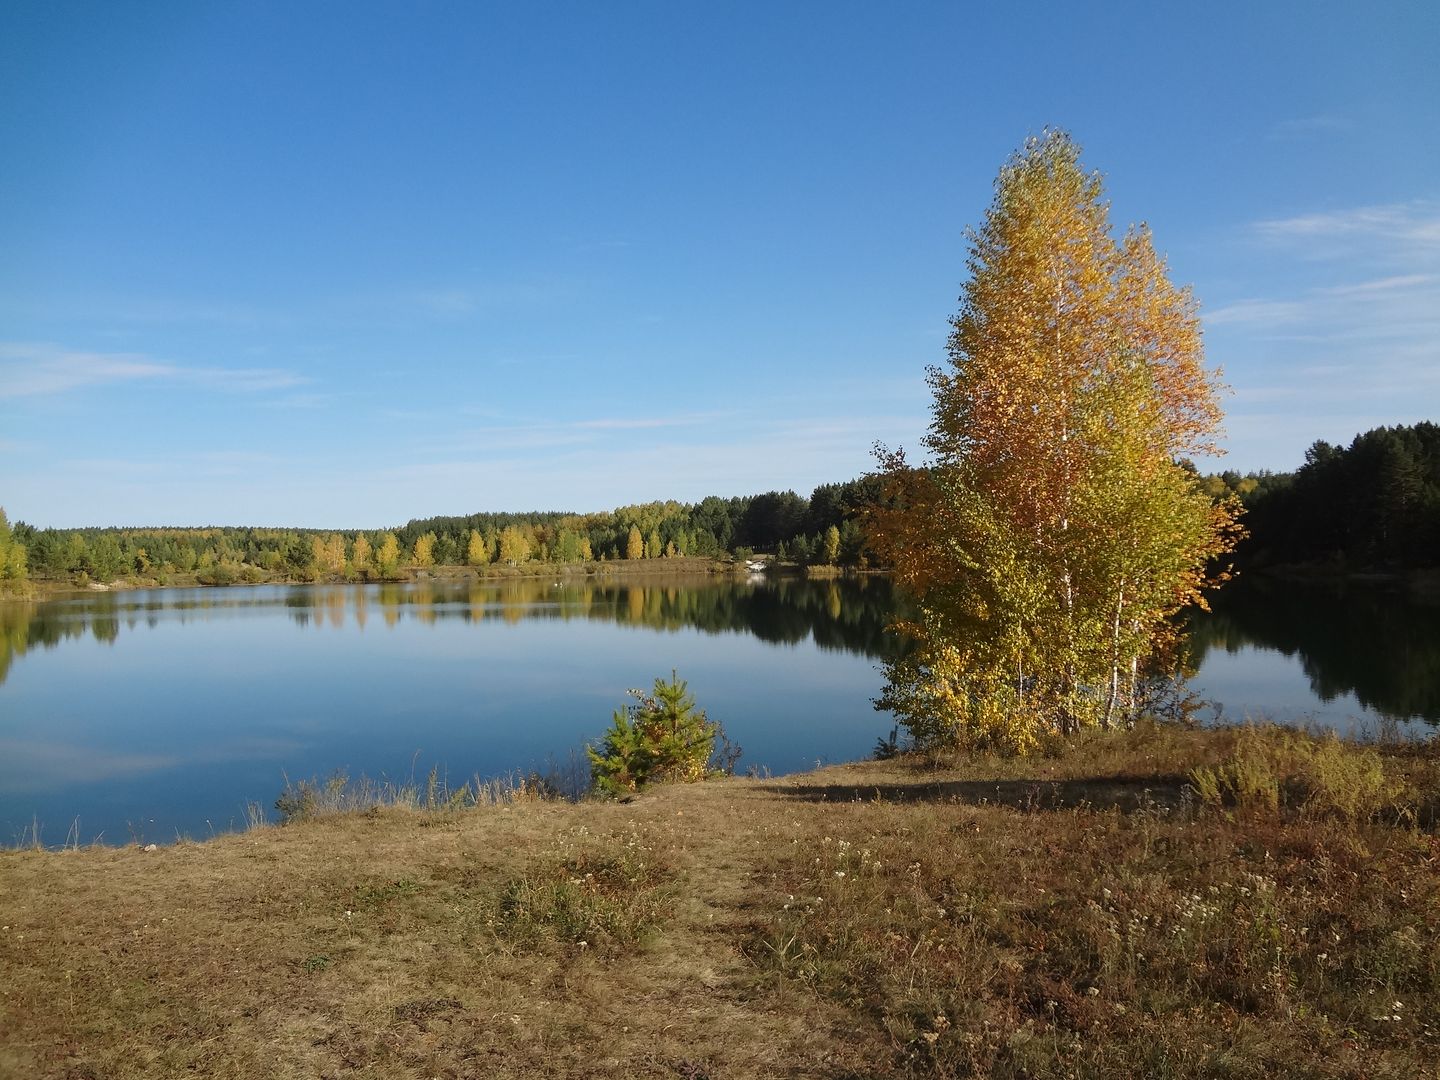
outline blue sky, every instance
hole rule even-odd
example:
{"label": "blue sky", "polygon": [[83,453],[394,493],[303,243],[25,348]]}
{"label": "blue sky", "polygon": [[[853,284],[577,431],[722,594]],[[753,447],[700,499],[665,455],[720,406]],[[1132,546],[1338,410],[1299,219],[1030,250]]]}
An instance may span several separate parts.
{"label": "blue sky", "polygon": [[367,527],[472,510],[603,509],[630,502],[811,487],[866,471],[874,440],[915,447],[928,419],[924,366],[938,362],[965,273],[963,228],[980,221],[1002,160],[1045,125],[1069,129],[1106,180],[1116,227],[1147,219],[1177,281],[1192,284],[1205,312],[1207,355],[1230,382],[1225,467],[1292,469],[1315,438],[1344,442],[1367,427],[1440,417],[1440,4],[1414,3],[916,4],[42,3],[0,5],[0,505],[34,525],[235,523]]}

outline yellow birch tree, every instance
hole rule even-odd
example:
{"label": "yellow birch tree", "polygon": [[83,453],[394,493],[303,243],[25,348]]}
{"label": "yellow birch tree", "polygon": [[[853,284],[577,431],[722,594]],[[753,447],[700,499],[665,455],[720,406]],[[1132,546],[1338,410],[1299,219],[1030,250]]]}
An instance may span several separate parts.
{"label": "yellow birch tree", "polygon": [[0,580],[23,581],[27,578],[27,548],[14,534],[4,510],[0,507]]}
{"label": "yellow birch tree", "polygon": [[322,574],[337,575],[343,574],[345,566],[345,551],[343,538],[336,533],[325,537],[317,536],[312,537],[312,548],[315,566]]}
{"label": "yellow birch tree", "polygon": [[391,577],[398,572],[400,557],[400,547],[398,539],[393,532],[387,532],[382,535],[380,546],[375,550],[374,557],[377,571],[381,577]]}
{"label": "yellow birch tree", "polygon": [[530,539],[521,528],[511,525],[504,528],[500,533],[498,558],[500,562],[513,566],[525,561],[530,557],[532,547]]}
{"label": "yellow birch tree", "polygon": [[367,537],[362,534],[357,534],[352,549],[352,565],[356,571],[363,574],[371,570],[372,546]]}
{"label": "yellow birch tree", "polygon": [[1165,658],[1175,612],[1203,600],[1207,564],[1234,546],[1236,503],[1213,504],[1178,458],[1213,451],[1220,420],[1218,373],[1205,368],[1196,305],[1188,290],[1173,287],[1143,225],[1114,240],[1099,177],[1081,168],[1078,147],[1063,133],[1047,131],[1003,166],[984,223],[969,233],[968,279],[948,344],[949,366],[929,372],[933,401],[925,467],[911,467],[900,452],[878,451],[888,490],[887,506],[871,513],[872,542],[915,602],[916,616],[898,627],[916,642],[910,655],[889,664],[883,699],[921,743],[980,742],[1023,753],[1047,734],[1133,721],[1145,668]]}
{"label": "yellow birch tree", "polygon": [[479,531],[472,529],[469,534],[467,545],[466,560],[469,565],[476,566],[485,565],[490,561],[491,547]]}

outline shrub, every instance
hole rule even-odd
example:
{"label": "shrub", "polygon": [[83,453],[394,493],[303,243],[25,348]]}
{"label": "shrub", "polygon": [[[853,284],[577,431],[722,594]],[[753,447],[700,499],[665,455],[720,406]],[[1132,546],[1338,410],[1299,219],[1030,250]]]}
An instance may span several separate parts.
{"label": "shrub", "polygon": [[635,791],[650,782],[695,781],[706,777],[720,726],[709,721],[704,711],[696,709],[686,683],[673,672],[669,682],[657,677],[649,694],[637,689],[628,691],[637,703],[615,711],[610,729],[597,747],[587,747],[594,789],[613,796]]}
{"label": "shrub", "polygon": [[1373,750],[1346,745],[1331,734],[1313,747],[1305,763],[1302,778],[1307,794],[1307,806],[1324,813],[1332,814],[1351,822],[1372,820],[1383,815],[1405,817],[1417,794],[1402,780],[1387,777],[1381,758]]}
{"label": "shrub", "polygon": [[210,586],[226,586],[234,584],[240,577],[240,566],[230,563],[218,563],[198,571],[195,578],[199,584]]}
{"label": "shrub", "polygon": [[1201,802],[1217,806],[1228,801],[1243,809],[1263,809],[1273,811],[1279,806],[1281,778],[1261,737],[1248,729],[1242,732],[1231,759],[1214,767],[1196,767],[1190,774],[1191,785]]}
{"label": "shrub", "polygon": [[1376,751],[1344,741],[1332,733],[1318,740],[1302,734],[1243,730],[1229,759],[1212,767],[1199,766],[1190,772],[1190,786],[1200,802],[1214,806],[1233,805],[1241,809],[1276,811],[1285,795],[1287,803],[1301,806],[1310,815],[1338,818],[1353,823],[1385,818],[1393,821],[1414,820],[1418,809],[1418,792],[1405,778],[1387,774],[1384,760]]}
{"label": "shrub", "polygon": [[323,782],[317,779],[290,781],[287,776],[285,788],[277,799],[274,805],[282,824],[310,819],[326,812],[337,812],[345,808],[346,794],[350,786],[349,777],[342,771],[338,771]]}

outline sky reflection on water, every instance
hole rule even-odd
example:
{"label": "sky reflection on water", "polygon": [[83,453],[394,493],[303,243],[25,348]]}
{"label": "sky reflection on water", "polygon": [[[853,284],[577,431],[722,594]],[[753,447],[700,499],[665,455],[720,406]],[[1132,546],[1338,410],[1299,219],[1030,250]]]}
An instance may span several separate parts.
{"label": "sky reflection on water", "polygon": [[82,839],[128,840],[132,832],[160,841],[234,827],[248,799],[271,804],[285,778],[347,771],[404,780],[437,765],[456,782],[561,763],[604,729],[626,692],[675,669],[745,753],[740,764],[783,772],[864,755],[889,725],[873,708],[892,595],[885,581],[749,583],[669,580],[611,585],[528,580],[489,585],[263,587],[98,594],[6,609],[0,712],[0,839],[12,840],[37,817],[53,843],[80,817]]}

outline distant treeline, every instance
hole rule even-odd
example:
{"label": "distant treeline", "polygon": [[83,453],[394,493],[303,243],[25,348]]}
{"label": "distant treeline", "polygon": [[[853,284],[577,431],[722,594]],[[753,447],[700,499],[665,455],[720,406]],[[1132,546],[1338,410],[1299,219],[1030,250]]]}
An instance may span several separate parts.
{"label": "distant treeline", "polygon": [[1350,571],[1397,571],[1440,566],[1440,425],[1425,421],[1416,425],[1377,428],[1356,436],[1347,449],[1319,440],[1306,452],[1305,463],[1293,473],[1223,473],[1201,481],[1216,498],[1234,492],[1247,508],[1242,522],[1250,534],[1235,552],[1238,565],[1251,568],[1304,565]]}
{"label": "distant treeline", "polygon": [[439,565],[512,566],[686,557],[719,558],[764,552],[797,563],[865,566],[870,557],[858,519],[861,509],[879,496],[877,479],[863,479],[817,487],[808,499],[790,491],[729,498],[709,497],[696,504],[654,502],[585,515],[561,512],[491,513],[417,519],[395,529],[346,531],[233,527],[36,529],[20,521],[13,528],[14,541],[23,548],[31,577],[109,581],[128,576],[163,581],[176,574],[193,575],[202,583],[221,584],[281,577],[299,579],[386,579],[411,568]]}
{"label": "distant treeline", "polygon": [[[10,531],[0,510],[0,577],[107,581],[129,577],[163,582],[173,575],[191,575],[207,585],[285,578],[300,580],[384,579],[430,565],[513,566],[687,557],[718,558],[764,553],[797,563],[864,567],[875,563],[860,522],[864,509],[882,499],[881,481],[874,476],[817,487],[807,499],[791,491],[727,498],[710,496],[698,503],[652,502],[599,513],[489,513],[417,519],[395,529],[347,531],[248,528],[36,529],[20,521]],[[1440,425],[1425,423],[1376,429],[1358,435],[1347,448],[1316,441],[1294,473],[1220,473],[1196,478],[1214,498],[1236,495],[1247,509],[1242,521],[1249,533],[1235,554],[1241,568],[1305,565],[1340,570],[1404,570],[1440,566]]]}

